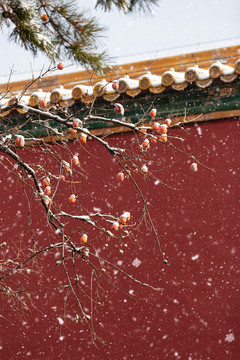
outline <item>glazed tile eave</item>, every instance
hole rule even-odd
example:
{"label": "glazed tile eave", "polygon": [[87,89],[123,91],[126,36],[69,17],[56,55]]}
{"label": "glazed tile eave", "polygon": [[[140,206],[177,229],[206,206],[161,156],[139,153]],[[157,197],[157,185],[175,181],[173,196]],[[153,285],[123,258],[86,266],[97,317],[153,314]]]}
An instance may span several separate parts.
{"label": "glazed tile eave", "polygon": [[[46,80],[47,87],[42,87],[48,91],[36,88],[37,83],[33,84],[35,90],[23,96],[20,87],[17,92],[12,91],[13,96],[6,98],[2,92],[0,118],[7,120],[12,112],[17,112],[21,115],[28,113],[28,107],[34,107],[42,110],[57,111],[62,108],[69,108],[73,112],[79,111],[85,114],[90,104],[100,102],[103,109],[111,112],[115,101],[122,103],[126,106],[126,115],[133,122],[130,108],[143,106],[146,111],[152,102],[157,106],[159,117],[170,116],[176,117],[183,116],[185,112],[190,116],[196,114],[233,110],[234,114],[239,107],[240,91],[240,84],[239,80],[240,70],[239,47],[218,49],[218,54],[206,52],[205,61],[201,60],[204,54],[197,55],[195,60],[199,58],[199,64],[195,61],[191,64],[192,54],[187,54],[183,56],[178,56],[177,60],[180,65],[175,67],[182,71],[177,71],[172,66],[158,67],[154,65],[162,63],[173,64],[172,59],[149,60],[149,62],[124,65],[110,74],[106,74],[106,79],[98,78],[90,81],[82,80],[80,73],[72,74],[67,78],[62,74],[62,85],[54,86],[60,78]],[[119,69],[128,69],[129,73],[121,73]],[[16,101],[21,105],[21,109],[15,106]],[[138,115],[135,110],[134,116],[137,120]],[[148,64],[151,71],[147,71]],[[48,87],[53,83],[52,89]],[[162,74],[160,68],[164,68]]]}

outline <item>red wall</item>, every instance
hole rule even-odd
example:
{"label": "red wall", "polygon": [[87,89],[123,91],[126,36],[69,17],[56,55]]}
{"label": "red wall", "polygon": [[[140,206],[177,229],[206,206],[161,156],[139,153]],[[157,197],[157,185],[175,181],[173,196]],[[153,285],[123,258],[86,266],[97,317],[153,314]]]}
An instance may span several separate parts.
{"label": "red wall", "polygon": [[[239,261],[239,137],[239,121],[231,120],[185,127],[185,130],[173,129],[169,135],[185,137],[184,149],[187,153],[195,155],[202,164],[197,173],[192,174],[189,169],[191,161],[184,155],[164,145],[152,145],[149,154],[149,169],[164,182],[178,190],[155,184],[149,177],[135,176],[138,182],[145,193],[156,229],[160,235],[162,248],[170,265],[164,265],[152,232],[141,227],[139,237],[123,242],[129,245],[125,249],[120,242],[100,235],[95,231],[89,232],[90,248],[95,247],[99,254],[116,264],[120,260],[119,267],[142,281],[165,290],[158,292],[139,286],[109,269],[110,276],[116,276],[116,284],[128,293],[133,293],[139,300],[135,301],[118,292],[99,279],[99,290],[102,304],[94,314],[94,324],[97,334],[105,340],[105,345],[97,342],[97,347],[92,344],[91,335],[83,321],[74,322],[76,303],[70,292],[56,287],[66,283],[62,267],[54,264],[59,259],[53,251],[41,257],[30,266],[32,272],[23,271],[18,276],[12,275],[12,288],[27,291],[31,296],[34,306],[28,300],[29,310],[21,306],[20,302],[8,303],[5,295],[1,297],[2,315],[0,319],[1,344],[0,359],[109,359],[114,360],[126,359],[240,360]],[[58,202],[69,210],[66,193],[73,191],[78,195],[77,206],[71,211],[78,212],[81,205],[93,212],[93,206],[105,212],[120,213],[126,209],[132,213],[131,225],[137,224],[141,209],[141,201],[129,179],[120,184],[116,183],[115,176],[119,168],[101,146],[90,140],[84,149],[77,144],[70,143],[71,152],[79,153],[82,169],[88,176],[88,180],[75,184],[71,190],[69,184],[61,184]],[[1,167],[2,201],[0,231],[0,242],[7,241],[7,247],[1,249],[1,258],[22,256],[21,250],[26,253],[33,243],[33,235],[28,224],[28,209],[26,197],[22,196],[22,183]],[[43,213],[36,201],[29,197],[29,205],[32,210],[32,227],[37,248],[59,240],[56,235],[50,235]],[[89,291],[91,268],[78,259],[77,270],[80,277],[86,283],[82,289]],[[109,138],[110,142],[129,146],[133,144],[133,134]],[[19,151],[22,156],[40,163],[39,152],[32,154],[29,150]],[[86,313],[90,308],[89,301],[84,295],[80,294]],[[131,265],[136,258],[142,262],[138,267]],[[64,320],[64,325],[59,324],[58,317]],[[106,241],[109,245],[108,250],[103,248]],[[119,254],[119,249],[124,249],[124,254]],[[69,265],[69,273],[73,274]]]}

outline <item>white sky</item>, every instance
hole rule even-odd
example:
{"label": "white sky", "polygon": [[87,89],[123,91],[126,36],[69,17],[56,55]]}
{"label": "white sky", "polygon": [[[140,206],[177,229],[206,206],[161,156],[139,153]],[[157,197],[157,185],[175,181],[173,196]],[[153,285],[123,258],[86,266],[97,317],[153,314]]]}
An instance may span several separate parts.
{"label": "white sky", "polygon": [[[91,9],[93,15],[99,18],[102,25],[106,25],[108,29],[102,42],[108,50],[115,63],[127,62],[156,57],[161,57],[207,49],[240,44],[240,23],[239,19],[240,9],[240,0],[163,0],[159,1],[159,8],[155,7],[153,13],[147,16],[136,14],[127,16],[115,11],[111,13],[105,13],[99,10],[94,11],[95,0],[77,0],[80,6]],[[6,31],[0,34],[1,45],[0,50],[1,65],[0,78],[0,82],[6,81],[11,67],[14,66],[15,73],[13,79],[28,78],[32,67],[35,74],[38,74],[42,66],[48,67],[50,61],[41,55],[37,59],[33,59],[30,53],[25,51],[15,44],[7,41],[7,36]],[[80,69],[73,66],[67,71],[74,71]]]}

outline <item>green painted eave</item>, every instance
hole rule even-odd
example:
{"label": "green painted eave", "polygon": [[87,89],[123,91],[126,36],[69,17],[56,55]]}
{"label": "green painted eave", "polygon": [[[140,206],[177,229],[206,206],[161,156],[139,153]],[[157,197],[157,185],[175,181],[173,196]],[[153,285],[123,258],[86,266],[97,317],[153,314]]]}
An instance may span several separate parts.
{"label": "green painted eave", "polygon": [[[240,105],[240,83],[238,79],[233,82],[227,83],[215,81],[214,84],[204,89],[194,86],[196,85],[189,86],[187,90],[177,91],[171,88],[163,93],[155,95],[156,94],[142,93],[135,98],[131,98],[125,94],[116,101],[123,105],[125,109],[124,120],[135,123],[142,119],[148,122],[150,121],[149,111],[153,108],[157,108],[157,115],[156,120],[160,120],[169,117],[176,117],[210,113],[219,111],[234,110],[238,109]],[[7,132],[9,128],[18,127],[20,126],[21,130],[28,133],[30,137],[42,137],[51,135],[50,131],[46,130],[42,126],[30,123],[30,113],[20,114],[16,111],[10,113],[7,117],[1,119],[0,127],[0,131]],[[90,115],[105,117],[109,119],[114,118],[122,118],[114,113],[114,104],[97,98]],[[90,106],[77,101],[69,110],[78,118],[82,119],[88,115],[90,111]],[[89,129],[99,129],[114,126],[114,124],[108,122],[91,120],[87,122],[85,127]],[[41,118],[50,124],[52,128],[56,128],[60,131],[66,130],[63,126],[45,117]],[[58,115],[64,117],[59,110]],[[36,114],[31,117],[37,119]]]}

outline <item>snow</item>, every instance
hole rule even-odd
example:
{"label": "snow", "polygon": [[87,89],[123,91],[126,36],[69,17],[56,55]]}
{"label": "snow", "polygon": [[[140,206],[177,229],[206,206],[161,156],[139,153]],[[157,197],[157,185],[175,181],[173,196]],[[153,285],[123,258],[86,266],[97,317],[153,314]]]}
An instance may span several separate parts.
{"label": "snow", "polygon": [[64,324],[64,320],[62,318],[58,317],[57,318],[57,319],[60,325],[63,325]]}
{"label": "snow", "polygon": [[187,71],[191,71],[192,70],[196,72],[197,74],[198,80],[204,80],[210,78],[209,71],[210,70],[199,68],[198,65],[194,65],[194,66],[187,68],[186,72]]}
{"label": "snow", "polygon": [[140,266],[142,262],[137,258],[136,258],[132,261],[132,265],[137,268],[138,267]]}
{"label": "snow", "polygon": [[193,256],[192,255],[191,260],[193,260],[194,261],[198,259],[199,258],[199,254],[197,254]]}
{"label": "snow", "polygon": [[223,64],[219,61],[216,61],[215,63],[210,66],[213,67],[211,66],[216,66],[220,67],[220,68],[222,71],[222,75],[230,75],[234,73],[235,72],[234,68],[227,65]]}
{"label": "snow", "polygon": [[39,41],[43,44],[44,44],[44,46],[48,45],[52,45],[52,43],[48,36],[45,35],[41,33],[38,33],[37,36]]}
{"label": "snow", "polygon": [[90,86],[85,85],[81,84],[78,84],[74,86],[73,89],[73,90],[76,89],[80,89],[86,94],[90,93],[89,92],[89,90],[91,94],[93,92],[93,88]]}
{"label": "snow", "polygon": [[146,78],[149,79],[151,84],[150,86],[161,86],[162,84],[162,77],[160,76],[151,74],[151,72],[149,72],[145,74],[140,77],[139,80],[144,79],[142,78]]}
{"label": "snow", "polygon": [[168,71],[164,72],[163,76],[164,75],[169,74],[173,76],[175,84],[176,83],[184,83],[185,81],[185,72],[176,72],[173,68]]}
{"label": "snow", "polygon": [[202,135],[202,130],[200,126],[198,126],[197,129],[198,135]]}
{"label": "snow", "polygon": [[[96,95],[98,95],[98,91],[99,92],[103,90],[105,91],[106,85],[107,87],[108,82],[104,79],[102,79],[102,80],[98,82],[93,86],[93,90],[96,91]],[[103,87],[104,89],[102,89]]]}
{"label": "snow", "polygon": [[225,338],[225,342],[229,342],[229,343],[234,341],[235,339],[235,337],[233,333],[228,333],[230,334],[227,334]]}
{"label": "snow", "polygon": [[120,81],[124,82],[127,86],[127,89],[135,89],[139,88],[139,80],[131,79],[130,80],[129,76],[125,76],[124,78],[120,78],[119,81],[120,83]]}

